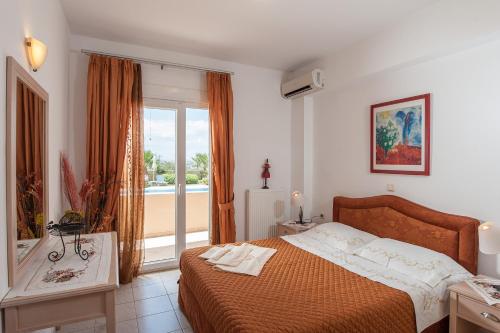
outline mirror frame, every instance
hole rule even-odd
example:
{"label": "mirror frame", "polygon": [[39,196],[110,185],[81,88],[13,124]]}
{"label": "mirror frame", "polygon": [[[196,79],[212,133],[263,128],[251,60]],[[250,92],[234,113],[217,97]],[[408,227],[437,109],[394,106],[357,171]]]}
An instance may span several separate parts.
{"label": "mirror frame", "polygon": [[[49,194],[48,149],[48,123],[49,95],[13,57],[7,56],[6,109],[6,114],[7,118],[6,127],[6,185],[7,203],[6,207],[7,219],[8,272],[9,279],[8,283],[9,287],[13,287],[26,270],[30,260],[41,246],[48,238],[48,234],[46,227],[49,216]],[[40,240],[23,259],[19,264],[17,260],[17,197],[16,190],[17,186],[16,181],[16,125],[17,103],[17,85],[18,79],[25,84],[45,101],[44,118],[43,184],[44,198],[44,233]]]}

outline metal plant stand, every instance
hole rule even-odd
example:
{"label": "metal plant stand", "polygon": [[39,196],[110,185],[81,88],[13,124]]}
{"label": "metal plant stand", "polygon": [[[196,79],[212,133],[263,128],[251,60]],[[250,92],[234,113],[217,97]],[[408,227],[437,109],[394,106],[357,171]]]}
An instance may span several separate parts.
{"label": "metal plant stand", "polygon": [[53,262],[57,262],[64,257],[66,250],[66,246],[64,240],[63,235],[74,235],[74,249],[75,253],[79,255],[82,260],[87,260],[89,256],[88,252],[86,250],[82,250],[80,241],[81,237],[81,232],[85,227],[85,223],[81,222],[68,222],[64,215],[60,222],[57,224],[50,222],[47,228],[52,235],[60,237],[63,248],[61,252],[57,251],[53,251],[48,254],[48,259]]}

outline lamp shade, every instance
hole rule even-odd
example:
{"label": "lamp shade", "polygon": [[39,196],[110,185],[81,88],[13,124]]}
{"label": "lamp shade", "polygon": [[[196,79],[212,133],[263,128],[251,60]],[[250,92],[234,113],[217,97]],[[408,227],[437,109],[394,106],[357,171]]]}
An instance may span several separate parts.
{"label": "lamp shade", "polygon": [[302,206],[303,202],[303,196],[301,192],[299,191],[295,191],[293,192],[292,193],[292,197],[291,195],[293,205],[298,206]]}
{"label": "lamp shade", "polygon": [[32,69],[36,72],[44,63],[46,59],[47,53],[47,46],[40,41],[36,39],[28,36],[25,40],[26,47],[28,60]]}
{"label": "lamp shade", "polygon": [[500,224],[493,222],[485,222],[479,226],[479,247],[481,252],[487,254],[500,254]]}

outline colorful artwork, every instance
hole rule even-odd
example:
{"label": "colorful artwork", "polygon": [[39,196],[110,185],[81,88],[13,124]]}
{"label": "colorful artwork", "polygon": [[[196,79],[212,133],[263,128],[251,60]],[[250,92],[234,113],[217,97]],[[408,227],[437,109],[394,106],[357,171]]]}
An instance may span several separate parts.
{"label": "colorful artwork", "polygon": [[375,173],[393,173],[410,174],[429,175],[430,119],[430,94],[426,94],[399,100],[372,105],[371,110],[372,127],[371,152],[371,171]]}

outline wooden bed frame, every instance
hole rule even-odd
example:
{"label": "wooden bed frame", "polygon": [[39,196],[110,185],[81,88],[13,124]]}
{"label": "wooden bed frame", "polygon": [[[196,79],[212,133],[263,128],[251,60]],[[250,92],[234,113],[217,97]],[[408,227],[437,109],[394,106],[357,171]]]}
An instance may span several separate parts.
{"label": "wooden bed frame", "polygon": [[[467,217],[439,212],[396,196],[386,195],[363,198],[334,197],[333,204],[333,220],[382,237],[395,239],[434,250],[450,256],[473,274],[477,274],[478,248],[478,232],[479,220]],[[449,331],[449,316],[425,329],[422,333],[444,333]]]}
{"label": "wooden bed frame", "polygon": [[[340,222],[379,236],[395,239],[428,248],[449,255],[472,273],[477,274],[478,236],[478,229],[479,223],[476,219],[443,213],[436,211],[395,196],[377,196],[366,198],[357,198],[335,197],[333,201],[333,221]],[[192,325],[203,332],[215,332],[203,309],[198,303],[194,294],[181,275],[179,290],[179,303]],[[422,333],[441,333],[448,332],[448,317],[425,329]],[[185,313],[186,305],[190,310]],[[181,261],[181,272],[183,267]]]}
{"label": "wooden bed frame", "polygon": [[335,197],[333,201],[333,221],[340,222],[381,237],[390,238],[421,246],[450,256],[473,274],[477,274],[478,246],[478,234],[479,220],[467,217],[439,212],[396,196],[386,195],[364,198]]}

